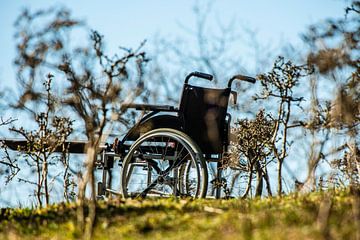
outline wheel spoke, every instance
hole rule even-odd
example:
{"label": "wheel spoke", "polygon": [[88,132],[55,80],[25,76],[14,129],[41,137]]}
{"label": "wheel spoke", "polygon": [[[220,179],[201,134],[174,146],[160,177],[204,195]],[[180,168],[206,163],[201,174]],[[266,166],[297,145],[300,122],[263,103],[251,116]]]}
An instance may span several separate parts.
{"label": "wheel spoke", "polygon": [[145,197],[148,192],[153,188],[155,187],[158,182],[159,178],[159,176],[157,179],[153,181],[149,186],[148,184],[148,187],[141,192],[140,195],[141,197]]}

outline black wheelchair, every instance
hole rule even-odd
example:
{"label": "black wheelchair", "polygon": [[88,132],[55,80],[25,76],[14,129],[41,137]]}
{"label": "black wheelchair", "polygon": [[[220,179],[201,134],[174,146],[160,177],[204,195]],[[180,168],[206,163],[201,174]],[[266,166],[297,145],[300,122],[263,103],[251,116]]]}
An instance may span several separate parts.
{"label": "black wheelchair", "polygon": [[[122,104],[124,109],[133,108],[147,112],[125,135],[122,140],[116,140],[113,144],[103,151],[99,166],[102,170],[102,181],[98,183],[98,196],[105,196],[109,194],[118,194],[126,198],[131,197],[167,197],[172,196],[202,198],[206,197],[209,182],[207,163],[216,161],[217,167],[216,179],[210,183],[214,184],[221,180],[222,158],[226,154],[229,144],[231,115],[227,112],[230,95],[234,94],[234,103],[236,99],[236,92],[230,90],[233,80],[242,80],[255,84],[255,78],[241,75],[236,75],[229,80],[227,88],[221,89],[199,87],[189,84],[190,78],[195,77],[212,81],[213,76],[205,73],[193,72],[186,76],[180,101],[179,107],[164,105],[132,104]],[[114,165],[114,158],[119,160],[121,166],[120,181],[120,191],[111,190],[111,184],[109,180],[110,172]],[[221,197],[221,187],[216,187],[215,198]]]}

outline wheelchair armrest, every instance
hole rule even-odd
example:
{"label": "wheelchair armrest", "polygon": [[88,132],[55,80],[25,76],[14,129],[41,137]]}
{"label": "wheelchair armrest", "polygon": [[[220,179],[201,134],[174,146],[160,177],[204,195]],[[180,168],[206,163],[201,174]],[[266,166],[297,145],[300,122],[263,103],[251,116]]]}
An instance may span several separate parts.
{"label": "wheelchair armrest", "polygon": [[131,103],[127,104],[123,104],[121,107],[122,111],[123,110],[130,108],[135,108],[136,110],[149,111],[157,111],[174,112],[178,112],[178,109],[173,106],[167,105],[158,105],[144,104],[140,104]]}

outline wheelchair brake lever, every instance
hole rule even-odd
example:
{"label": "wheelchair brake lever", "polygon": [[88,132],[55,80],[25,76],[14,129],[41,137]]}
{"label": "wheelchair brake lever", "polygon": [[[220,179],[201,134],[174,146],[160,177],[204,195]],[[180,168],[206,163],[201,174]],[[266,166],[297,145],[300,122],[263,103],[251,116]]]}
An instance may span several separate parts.
{"label": "wheelchair brake lever", "polygon": [[233,96],[233,102],[235,106],[237,103],[237,92],[232,90],[231,93]]}

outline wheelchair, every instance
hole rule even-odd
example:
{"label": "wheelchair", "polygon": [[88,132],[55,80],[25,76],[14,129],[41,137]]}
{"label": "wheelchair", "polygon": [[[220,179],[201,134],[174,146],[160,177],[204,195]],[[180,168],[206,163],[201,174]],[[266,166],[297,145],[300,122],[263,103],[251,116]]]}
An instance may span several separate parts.
{"label": "wheelchair", "polygon": [[[217,183],[221,182],[222,158],[228,152],[231,116],[227,111],[230,95],[234,94],[234,103],[236,103],[236,92],[231,90],[233,80],[240,80],[255,83],[255,78],[242,75],[235,75],[228,82],[228,86],[223,89],[201,87],[189,84],[189,80],[194,77],[198,79],[213,80],[213,75],[199,72],[192,72],[186,76],[180,101],[179,107],[167,105],[132,104],[122,104],[123,110],[132,108],[146,113],[125,135],[121,140],[116,139],[114,143],[103,150],[99,166],[102,171],[102,181],[98,183],[98,197],[105,196],[112,194],[116,194],[125,198],[164,197],[176,196],[181,197],[203,198],[207,196],[209,181],[208,164],[216,161],[217,167],[215,179],[209,182],[216,185],[215,198],[221,198],[221,188]],[[120,191],[111,190],[110,172],[114,165],[114,159],[119,159],[120,171]]]}

